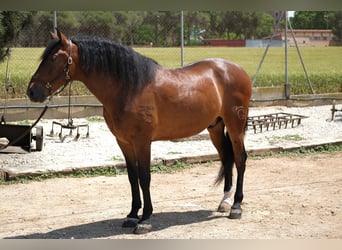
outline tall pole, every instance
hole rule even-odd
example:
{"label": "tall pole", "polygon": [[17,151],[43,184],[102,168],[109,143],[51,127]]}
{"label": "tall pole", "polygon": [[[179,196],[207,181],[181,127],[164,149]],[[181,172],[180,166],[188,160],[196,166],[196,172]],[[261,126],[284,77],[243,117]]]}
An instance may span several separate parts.
{"label": "tall pole", "polygon": [[185,65],[184,64],[184,14],[182,9],[181,14],[181,35],[180,33],[181,37],[181,66]]}
{"label": "tall pole", "polygon": [[284,35],[285,39],[285,98],[288,99],[289,99],[290,95],[290,90],[288,80],[288,45],[287,28],[288,14],[286,10],[285,12],[285,37]]}
{"label": "tall pole", "polygon": [[56,35],[57,33],[57,28],[56,30],[57,26],[57,16],[56,11],[53,11],[53,30]]}
{"label": "tall pole", "polygon": [[314,90],[312,86],[312,84],[311,82],[303,59],[296,40],[293,30],[290,20],[288,22],[292,37],[295,44],[295,46],[297,50],[298,55],[300,59],[300,61],[302,65],[306,78],[308,84],[310,88],[312,94],[314,94]]}

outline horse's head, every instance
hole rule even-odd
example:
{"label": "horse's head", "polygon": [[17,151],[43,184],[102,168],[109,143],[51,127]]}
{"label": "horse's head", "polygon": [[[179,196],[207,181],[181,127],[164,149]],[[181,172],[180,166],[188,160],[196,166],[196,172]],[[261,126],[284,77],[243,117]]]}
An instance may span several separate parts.
{"label": "horse's head", "polygon": [[42,102],[46,100],[48,96],[53,95],[60,87],[65,85],[71,80],[70,76],[72,72],[73,64],[72,60],[73,52],[72,46],[73,46],[72,42],[66,38],[66,36],[59,31],[57,31],[57,35],[53,33],[50,34],[52,39],[46,48],[42,56],[42,60],[37,70],[32,77],[27,89],[27,94],[31,101],[38,102]]}

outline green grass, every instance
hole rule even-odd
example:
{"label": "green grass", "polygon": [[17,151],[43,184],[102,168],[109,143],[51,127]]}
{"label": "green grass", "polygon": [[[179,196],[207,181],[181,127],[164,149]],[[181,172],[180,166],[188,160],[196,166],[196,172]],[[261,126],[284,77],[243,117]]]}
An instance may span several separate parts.
{"label": "green grass", "polygon": [[[342,91],[342,47],[301,47],[300,51],[311,82],[316,93],[333,93]],[[185,49],[184,54],[185,64],[202,59],[220,57],[232,61],[242,66],[253,79],[257,69],[266,48],[237,48],[215,47],[190,47]],[[255,87],[274,86],[281,86],[285,84],[285,48],[270,48],[266,56],[255,82]],[[288,75],[292,90],[292,94],[306,94],[310,93],[310,89],[307,83],[302,65],[298,54],[296,48],[292,47],[288,49]],[[136,51],[153,58],[160,62],[162,66],[172,68],[180,66],[180,48],[162,48],[158,49],[150,48],[140,48]]]}
{"label": "green grass", "polygon": [[85,119],[89,122],[104,122],[104,117],[100,116],[90,116],[92,117],[88,117]]}
{"label": "green grass", "polygon": [[[93,168],[86,170],[76,170],[71,173],[46,173],[34,176],[21,176],[9,181],[0,180],[0,185],[5,185],[16,184],[20,183],[23,184],[28,183],[34,181],[43,181],[48,179],[59,178],[87,178],[91,177],[102,176],[111,177],[124,174],[127,175],[127,169],[117,168],[114,166],[109,166],[107,167]],[[166,165],[162,163],[152,164],[150,169],[151,173],[159,174],[168,173],[173,173],[187,169],[192,168],[194,165],[181,160],[176,160],[171,163]]]}
{"label": "green grass", "polygon": [[[342,47],[301,47],[300,50],[314,89],[316,93],[329,93],[342,91]],[[217,57],[229,60],[239,64],[247,71],[251,78],[253,78],[265,50],[265,48],[239,48],[217,47],[185,47],[184,54],[184,64],[207,58],[212,58]],[[14,87],[16,91],[15,95],[10,94],[9,98],[22,97],[26,97],[25,93],[28,82],[40,63],[40,56],[45,48],[14,48],[9,63],[9,69],[11,77],[11,83]],[[285,68],[284,64],[285,52],[285,48],[270,48],[255,82],[255,86],[282,86],[285,82]],[[310,92],[298,54],[295,48],[292,47],[288,49],[288,63],[289,83],[291,84],[292,94],[306,94]],[[172,48],[136,48],[137,51],[158,61],[163,67],[170,68],[180,67],[181,56],[180,55],[180,48],[170,47]],[[4,99],[4,85],[6,77],[6,60],[0,66],[0,99]],[[84,85],[78,82],[73,82],[72,95],[81,95],[90,94]],[[68,94],[65,90],[63,94]]]}
{"label": "green grass", "polygon": [[297,134],[292,135],[276,136],[268,137],[267,135],[266,138],[269,142],[272,146],[273,145],[280,142],[281,141],[286,140],[284,141],[289,141],[296,142],[305,140],[306,138],[303,137]]}
{"label": "green grass", "polygon": [[260,155],[249,155],[250,160],[251,159],[260,160],[270,157],[275,157],[279,158],[286,157],[294,157],[309,156],[317,154],[331,154],[342,151],[342,145],[329,144],[325,144],[323,145],[306,148],[302,147],[293,151],[289,151],[275,152],[270,151],[267,153]]}
{"label": "green grass", "polygon": [[122,171],[113,166],[109,166],[107,167],[97,168],[93,168],[86,170],[76,170],[71,173],[46,173],[34,176],[24,176],[18,177],[15,179],[8,181],[6,181],[0,180],[0,185],[6,185],[22,183],[23,184],[28,183],[34,181],[42,181],[55,178],[86,178],[98,176],[103,176],[112,177],[122,173]]}

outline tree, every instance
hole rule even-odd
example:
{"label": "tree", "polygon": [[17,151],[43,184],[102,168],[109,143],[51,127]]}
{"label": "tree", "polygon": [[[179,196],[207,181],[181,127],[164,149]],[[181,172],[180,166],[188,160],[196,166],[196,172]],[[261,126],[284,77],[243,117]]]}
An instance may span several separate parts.
{"label": "tree", "polygon": [[254,26],[254,32],[247,38],[251,38],[262,39],[266,37],[268,37],[272,34],[274,22],[275,22],[274,18],[269,14],[265,12],[256,12],[257,18],[258,18],[258,22],[257,25]]}
{"label": "tree", "polygon": [[[57,25],[60,30],[69,36],[77,34],[93,35],[107,37],[132,46],[139,45],[154,44],[154,46],[176,46],[180,44],[180,11],[65,11],[57,11]],[[262,38],[271,34],[274,20],[269,13],[262,12],[220,11],[184,11],[184,25],[185,41],[187,45],[198,45],[202,44],[202,38],[246,39]],[[38,11],[33,16],[33,12],[1,12],[1,17],[7,14],[6,20],[12,20],[8,23],[13,23],[15,27],[24,27],[19,36],[15,40],[17,46],[33,47],[43,47],[50,39],[49,32],[53,30],[53,11]],[[0,24],[0,36],[10,39],[17,31],[4,35],[6,24]],[[16,21],[26,15],[30,17],[30,22],[26,21],[21,24]],[[325,17],[329,24],[334,20],[338,23],[338,18],[333,19],[326,15]],[[341,29],[336,28],[335,32],[339,32]],[[2,44],[8,42],[2,40]]]}
{"label": "tree", "polygon": [[0,11],[0,61],[2,61],[5,57],[7,48],[10,47],[15,43],[20,31],[31,23],[34,12],[12,11]]}
{"label": "tree", "polygon": [[53,29],[53,12],[51,11],[39,11],[33,16],[31,24],[24,28],[21,33],[18,40],[20,46],[28,47],[28,46],[32,47],[36,47],[45,46],[48,42],[50,39],[49,32],[54,30]]}
{"label": "tree", "polygon": [[230,11],[222,11],[218,12],[210,12],[210,29],[215,31],[210,33],[213,38],[215,36],[220,38],[233,39],[262,38],[270,34],[274,20],[269,14],[262,12],[252,12]]}
{"label": "tree", "polygon": [[180,43],[180,12],[170,11],[160,11],[156,13],[158,14],[157,18],[160,35],[161,34],[163,35],[159,36],[161,39],[161,44],[162,46],[179,45]]}
{"label": "tree", "polygon": [[77,20],[79,19],[78,17],[80,14],[80,12],[64,11],[58,11],[57,14],[57,25],[58,29],[68,36],[75,35],[73,34],[78,33],[78,31],[80,27],[80,22]]}
{"label": "tree", "polygon": [[113,28],[115,27],[116,19],[113,13],[108,11],[84,11],[80,12],[77,12],[77,18],[80,24],[78,32],[79,33],[86,35],[94,35],[104,37],[113,38],[114,29]]}
{"label": "tree", "polygon": [[294,17],[290,18],[291,23],[294,29],[330,29],[332,28],[332,24],[330,18],[329,18],[332,13],[333,12],[325,11],[296,11]]}
{"label": "tree", "polygon": [[334,12],[332,16],[331,14],[332,31],[334,35],[335,40],[339,40],[342,41],[342,11],[336,11],[338,12]]}
{"label": "tree", "polygon": [[143,22],[144,26],[149,27],[149,28],[151,32],[151,36],[148,38],[144,38],[147,40],[149,40],[149,43],[154,46],[159,46],[161,42],[160,35],[162,27],[161,22],[162,24],[161,20],[165,14],[164,15],[164,12],[155,11],[157,12],[152,11],[148,11],[145,17]]}
{"label": "tree", "polygon": [[116,16],[117,21],[115,25],[120,26],[120,36],[119,40],[124,43],[131,45],[135,45],[135,32],[139,29],[143,22],[146,12],[144,11],[116,11],[118,12],[114,12],[115,18]]}
{"label": "tree", "polygon": [[206,32],[209,26],[210,17],[206,12],[198,11],[185,11],[184,14],[184,24],[185,28],[186,44],[190,45],[192,40],[196,43],[197,43],[201,41],[201,35]]}

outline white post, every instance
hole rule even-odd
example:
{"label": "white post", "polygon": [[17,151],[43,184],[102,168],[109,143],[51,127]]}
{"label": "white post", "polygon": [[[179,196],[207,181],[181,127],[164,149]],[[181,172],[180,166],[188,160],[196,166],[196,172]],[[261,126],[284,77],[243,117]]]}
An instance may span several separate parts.
{"label": "white post", "polygon": [[57,26],[57,16],[56,11],[53,11],[53,30],[56,35],[57,33],[57,28],[56,30]]}

